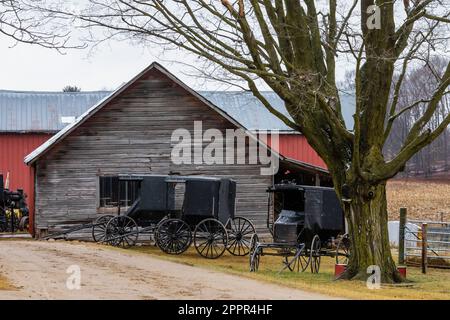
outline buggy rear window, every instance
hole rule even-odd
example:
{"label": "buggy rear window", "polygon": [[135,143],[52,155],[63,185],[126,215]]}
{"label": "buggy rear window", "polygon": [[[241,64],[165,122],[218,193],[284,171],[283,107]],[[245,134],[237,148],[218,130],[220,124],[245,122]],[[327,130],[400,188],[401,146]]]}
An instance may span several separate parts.
{"label": "buggy rear window", "polygon": [[116,207],[120,202],[120,206],[125,208],[130,207],[137,198],[139,194],[139,189],[140,185],[139,181],[129,180],[119,180],[119,176],[100,176],[99,179],[99,204],[101,208]]}
{"label": "buggy rear window", "polygon": [[278,214],[282,210],[286,210],[300,212],[304,212],[305,208],[305,202],[304,191],[296,190],[285,190],[281,192],[275,192],[274,197],[275,195],[275,209]]}

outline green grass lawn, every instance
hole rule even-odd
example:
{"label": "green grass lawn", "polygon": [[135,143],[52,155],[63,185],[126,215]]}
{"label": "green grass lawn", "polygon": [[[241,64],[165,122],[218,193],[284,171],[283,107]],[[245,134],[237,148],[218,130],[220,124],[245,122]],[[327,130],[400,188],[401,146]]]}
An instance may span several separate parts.
{"label": "green grass lawn", "polygon": [[426,275],[422,275],[419,268],[408,267],[407,277],[411,282],[408,287],[400,286],[384,286],[380,289],[370,290],[363,281],[334,281],[334,259],[329,257],[323,257],[319,274],[313,274],[308,270],[302,273],[297,273],[288,271],[278,272],[282,267],[282,257],[265,256],[261,259],[259,271],[255,273],[249,272],[249,264],[248,257],[235,257],[225,253],[221,258],[214,260],[205,259],[200,257],[193,248],[178,256],[167,255],[154,246],[141,246],[128,249],[133,252],[139,252],[152,255],[164,259],[193,266],[201,267],[277,284],[294,288],[302,289],[339,297],[355,299],[450,299],[450,270],[430,269]]}

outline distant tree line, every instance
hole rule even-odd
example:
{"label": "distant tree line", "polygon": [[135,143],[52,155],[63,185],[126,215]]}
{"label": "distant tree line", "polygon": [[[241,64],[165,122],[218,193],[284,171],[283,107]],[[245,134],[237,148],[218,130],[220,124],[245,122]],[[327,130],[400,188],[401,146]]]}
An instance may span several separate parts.
{"label": "distant tree line", "polygon": [[[426,65],[413,69],[404,76],[403,84],[404,88],[398,95],[398,102],[396,108],[396,118],[386,119],[386,123],[392,122],[391,133],[387,140],[383,150],[386,160],[392,159],[400,150],[404,144],[405,140],[413,125],[425,112],[427,103],[429,103],[435,89],[436,84],[440,81],[448,63],[446,59],[439,56],[433,56]],[[450,171],[450,128],[447,128],[437,139],[414,155],[406,164],[404,168],[397,177],[420,176],[429,177],[448,174]],[[450,98],[447,94],[439,102],[438,110],[431,118],[430,123],[431,129],[436,128],[443,119],[450,111]],[[354,82],[355,71],[347,71],[345,76],[339,87],[346,92],[352,93],[356,90]],[[394,100],[394,93],[390,99]],[[398,80],[399,76],[398,74],[395,79]]]}
{"label": "distant tree line", "polygon": [[65,92],[81,92],[81,88],[76,86],[68,85],[64,87],[62,91]]}
{"label": "distant tree line", "polygon": [[[435,89],[435,85],[440,81],[447,65],[449,61],[439,56],[433,56],[426,65],[414,69],[405,76],[404,85],[404,89],[398,97],[397,114],[401,114],[393,122],[391,134],[387,141],[384,150],[385,156],[389,159],[398,153],[404,142],[408,133],[414,124],[426,111],[426,105],[430,101]],[[404,169],[399,175],[404,177],[417,175],[429,177],[450,171],[450,131],[448,127],[437,139],[414,155],[407,163]],[[442,120],[450,111],[450,98],[447,94],[440,101],[436,112],[430,119],[430,129],[432,130],[437,127]]]}

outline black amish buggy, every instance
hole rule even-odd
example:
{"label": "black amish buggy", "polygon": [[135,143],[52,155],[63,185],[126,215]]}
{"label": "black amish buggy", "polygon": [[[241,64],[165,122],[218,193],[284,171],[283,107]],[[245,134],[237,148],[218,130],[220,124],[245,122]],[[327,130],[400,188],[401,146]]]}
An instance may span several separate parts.
{"label": "black amish buggy", "polygon": [[[103,215],[90,224],[78,226],[70,230],[49,237],[56,238],[84,228],[92,228],[93,241],[107,243],[114,246],[128,247],[136,244],[141,236],[146,234],[153,237],[157,246],[164,252],[170,254],[180,254],[186,251],[192,243],[199,254],[204,257],[212,259],[220,257],[227,249],[232,255],[243,256],[249,254],[251,238],[255,232],[253,224],[246,218],[235,216],[236,182],[231,179],[211,177],[167,175],[121,175],[118,180],[137,183],[137,196],[132,205],[122,212],[119,201],[117,205],[119,213],[115,216],[111,215]],[[184,185],[184,191],[181,195],[177,194],[176,189],[179,184]],[[181,208],[177,208],[176,204],[179,197],[183,198]]]}
{"label": "black amish buggy", "polygon": [[287,268],[291,271],[303,272],[310,266],[311,273],[319,273],[321,256],[326,255],[335,257],[337,263],[343,263],[348,259],[350,243],[349,238],[345,231],[345,224],[344,215],[334,189],[330,188],[299,185],[287,182],[272,186],[267,191],[269,195],[267,219],[267,226],[273,237],[273,242],[268,243],[260,242],[257,235],[253,235],[250,256],[250,271],[258,271],[261,255],[275,255],[284,257],[284,266],[282,270]]}
{"label": "black amish buggy", "polygon": [[3,175],[0,174],[0,232],[15,232],[19,230],[24,230],[28,228],[29,211],[27,205],[26,200],[26,196],[22,189],[18,189],[17,191],[12,191],[5,188]]}

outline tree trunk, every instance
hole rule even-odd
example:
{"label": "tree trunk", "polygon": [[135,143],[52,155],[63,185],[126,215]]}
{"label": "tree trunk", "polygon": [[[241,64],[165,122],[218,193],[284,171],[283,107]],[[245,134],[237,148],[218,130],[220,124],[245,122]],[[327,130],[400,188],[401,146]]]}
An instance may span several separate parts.
{"label": "tree trunk", "polygon": [[343,204],[348,226],[348,232],[352,242],[351,254],[347,271],[342,278],[347,279],[355,279],[366,280],[369,276],[366,269],[370,266],[375,265],[379,267],[381,271],[381,281],[387,283],[400,282],[401,278],[397,270],[391,254],[388,233],[388,221],[386,191],[386,183],[370,186],[360,181],[351,186],[353,190],[350,203]]}

